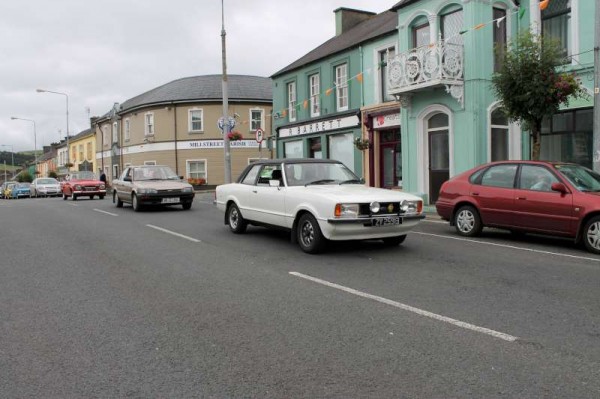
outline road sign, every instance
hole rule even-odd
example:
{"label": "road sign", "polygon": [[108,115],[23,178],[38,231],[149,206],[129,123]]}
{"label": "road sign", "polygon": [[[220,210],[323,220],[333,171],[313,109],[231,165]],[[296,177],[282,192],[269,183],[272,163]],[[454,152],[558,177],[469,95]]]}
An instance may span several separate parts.
{"label": "road sign", "polygon": [[[223,133],[224,127],[224,117],[220,117],[218,120],[218,127]],[[233,129],[235,126],[236,122],[234,117],[228,117],[229,127],[231,129]]]}
{"label": "road sign", "polygon": [[255,136],[256,140],[259,144],[263,141],[264,137],[264,132],[261,128],[257,128],[255,132]]}

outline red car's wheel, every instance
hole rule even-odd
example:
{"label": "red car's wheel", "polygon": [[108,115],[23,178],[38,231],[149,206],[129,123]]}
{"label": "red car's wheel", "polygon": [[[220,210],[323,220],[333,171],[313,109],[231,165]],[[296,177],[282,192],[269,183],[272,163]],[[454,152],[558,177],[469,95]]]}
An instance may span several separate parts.
{"label": "red car's wheel", "polygon": [[478,235],[482,230],[483,226],[478,212],[473,206],[469,205],[465,205],[458,209],[455,214],[454,220],[454,224],[457,231],[459,235],[471,237]]}

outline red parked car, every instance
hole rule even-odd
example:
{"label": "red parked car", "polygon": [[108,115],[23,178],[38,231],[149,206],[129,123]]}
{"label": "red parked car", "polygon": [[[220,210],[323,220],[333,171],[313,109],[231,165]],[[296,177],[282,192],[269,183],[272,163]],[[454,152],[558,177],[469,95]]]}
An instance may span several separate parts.
{"label": "red parked car", "polygon": [[71,173],[61,185],[62,196],[64,200],[70,198],[75,201],[79,197],[88,197],[92,200],[96,195],[102,200],[106,194],[106,187],[104,182],[99,180],[93,172],[85,171]]}
{"label": "red parked car", "polygon": [[485,164],[453,177],[442,185],[436,207],[438,214],[456,228],[457,233],[464,236],[474,236],[479,234],[483,227],[493,227],[507,229],[518,233],[529,232],[573,238],[577,243],[582,241],[590,252],[600,254],[600,174],[578,164],[537,161],[503,161]]}

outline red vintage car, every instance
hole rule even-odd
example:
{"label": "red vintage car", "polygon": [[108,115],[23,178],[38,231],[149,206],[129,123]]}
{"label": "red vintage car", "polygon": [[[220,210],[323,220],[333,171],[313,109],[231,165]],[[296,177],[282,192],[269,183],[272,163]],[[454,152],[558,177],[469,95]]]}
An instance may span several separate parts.
{"label": "red vintage car", "polygon": [[578,164],[537,161],[503,161],[485,164],[453,177],[442,185],[436,207],[438,214],[456,228],[457,233],[464,236],[474,236],[479,234],[485,226],[506,229],[518,233],[528,232],[573,238],[576,242],[583,242],[589,252],[600,254],[600,174]]}
{"label": "red vintage car", "polygon": [[69,198],[76,201],[78,197],[88,197],[92,200],[96,195],[102,200],[106,194],[106,186],[104,182],[99,180],[95,174],[87,171],[83,172],[74,172],[67,176],[64,182],[61,183],[61,188],[63,199],[66,200]]}

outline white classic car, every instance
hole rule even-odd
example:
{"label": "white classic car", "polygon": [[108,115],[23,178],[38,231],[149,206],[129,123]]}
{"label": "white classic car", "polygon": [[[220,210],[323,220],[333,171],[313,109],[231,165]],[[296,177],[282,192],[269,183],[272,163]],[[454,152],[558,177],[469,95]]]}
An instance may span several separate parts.
{"label": "white classic car", "polygon": [[224,221],[235,234],[244,233],[248,224],[268,227],[272,226],[290,230],[292,242],[297,242],[302,250],[308,253],[316,253],[322,250],[328,240],[351,240],[382,239],[385,245],[394,246],[401,244],[412,229],[424,218],[422,198],[407,193],[365,186],[362,180],[340,162],[332,160],[304,159],[276,159],[257,162],[249,165],[242,173],[237,182],[217,186],[215,200],[217,207],[225,213]]}

